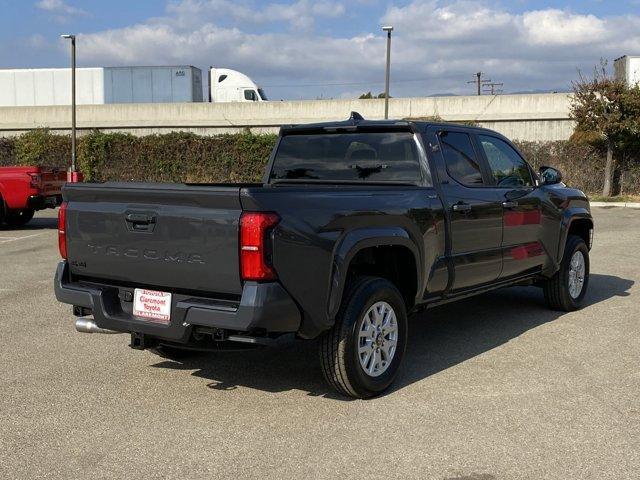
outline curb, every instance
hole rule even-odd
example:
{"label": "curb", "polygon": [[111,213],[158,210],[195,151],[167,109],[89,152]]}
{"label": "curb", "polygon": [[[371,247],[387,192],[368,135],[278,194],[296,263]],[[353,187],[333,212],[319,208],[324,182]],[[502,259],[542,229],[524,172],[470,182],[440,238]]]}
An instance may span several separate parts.
{"label": "curb", "polygon": [[591,207],[614,207],[625,208],[640,209],[640,202],[590,202]]}

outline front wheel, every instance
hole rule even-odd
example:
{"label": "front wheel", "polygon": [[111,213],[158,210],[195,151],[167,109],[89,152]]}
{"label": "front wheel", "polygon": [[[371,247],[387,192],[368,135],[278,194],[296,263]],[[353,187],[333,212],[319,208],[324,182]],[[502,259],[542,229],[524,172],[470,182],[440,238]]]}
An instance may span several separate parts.
{"label": "front wheel", "polygon": [[320,358],[324,377],[331,386],[344,395],[356,398],[368,398],[379,394],[388,388],[396,377],[404,355],[407,341],[407,317],[405,304],[402,296],[395,286],[387,280],[376,277],[359,277],[347,287],[334,327],[322,336],[320,344]]}
{"label": "front wheel", "polygon": [[12,227],[20,227],[26,225],[33,218],[35,211],[32,209],[22,209],[20,210],[9,210],[6,214],[4,220],[6,224]]}
{"label": "front wheel", "polygon": [[558,272],[544,283],[544,294],[550,308],[562,311],[573,311],[581,308],[587,290],[589,278],[589,251],[583,239],[575,235],[569,235],[565,247],[563,258]]}

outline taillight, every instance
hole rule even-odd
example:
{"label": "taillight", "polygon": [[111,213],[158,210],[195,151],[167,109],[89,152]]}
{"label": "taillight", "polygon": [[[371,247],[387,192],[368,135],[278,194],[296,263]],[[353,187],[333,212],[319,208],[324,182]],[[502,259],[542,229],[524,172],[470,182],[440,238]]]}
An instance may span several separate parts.
{"label": "taillight", "polygon": [[37,189],[41,188],[42,184],[42,174],[32,173],[30,174],[29,174],[31,179],[30,182],[30,187],[33,189]]}
{"label": "taillight", "polygon": [[272,228],[281,220],[276,213],[252,212],[246,212],[241,215],[240,222],[240,265],[241,277],[243,281],[259,281],[272,280],[276,278],[276,274],[267,257],[270,253],[268,238]]}
{"label": "taillight", "polygon": [[58,237],[59,251],[62,258],[66,260],[67,258],[67,250],[66,227],[66,217],[67,203],[66,201],[61,204],[59,209],[58,216]]}

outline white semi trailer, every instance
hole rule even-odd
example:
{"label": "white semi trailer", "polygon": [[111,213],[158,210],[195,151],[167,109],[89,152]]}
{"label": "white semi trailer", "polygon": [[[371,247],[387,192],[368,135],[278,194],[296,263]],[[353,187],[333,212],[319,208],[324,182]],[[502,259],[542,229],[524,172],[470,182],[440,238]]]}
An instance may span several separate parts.
{"label": "white semi trailer", "polygon": [[[117,67],[77,68],[76,73],[76,101],[78,105],[130,103],[152,103],[203,102],[202,71],[194,66],[161,66],[159,67]],[[26,106],[71,105],[71,70],[67,68],[51,69],[0,69],[0,106]],[[262,102],[268,99],[261,88],[245,74],[231,69],[211,67],[209,71],[209,83],[208,102]]]}
{"label": "white semi trailer", "polygon": [[[194,66],[161,66],[159,67],[119,67],[77,68],[76,73],[76,100],[78,104],[150,103],[203,102],[202,71]],[[71,105],[71,71],[68,67],[58,69],[0,69],[0,106],[26,106]]]}

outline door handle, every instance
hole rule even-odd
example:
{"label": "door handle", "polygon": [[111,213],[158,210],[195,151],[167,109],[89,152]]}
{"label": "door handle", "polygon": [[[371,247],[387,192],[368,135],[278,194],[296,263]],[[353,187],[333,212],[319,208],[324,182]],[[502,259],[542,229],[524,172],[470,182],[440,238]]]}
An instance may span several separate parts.
{"label": "door handle", "polygon": [[512,201],[506,201],[502,203],[502,206],[506,209],[510,209],[515,208],[518,206],[518,202]]}
{"label": "door handle", "polygon": [[462,213],[466,213],[470,212],[472,208],[471,205],[464,203],[453,204],[453,211]]}
{"label": "door handle", "polygon": [[146,225],[150,224],[155,223],[156,219],[155,216],[142,214],[131,213],[126,215],[126,221],[131,223],[138,224],[146,224]]}
{"label": "door handle", "polygon": [[156,222],[156,216],[143,213],[130,213],[125,216],[128,231],[139,232],[151,232],[154,230]]}

